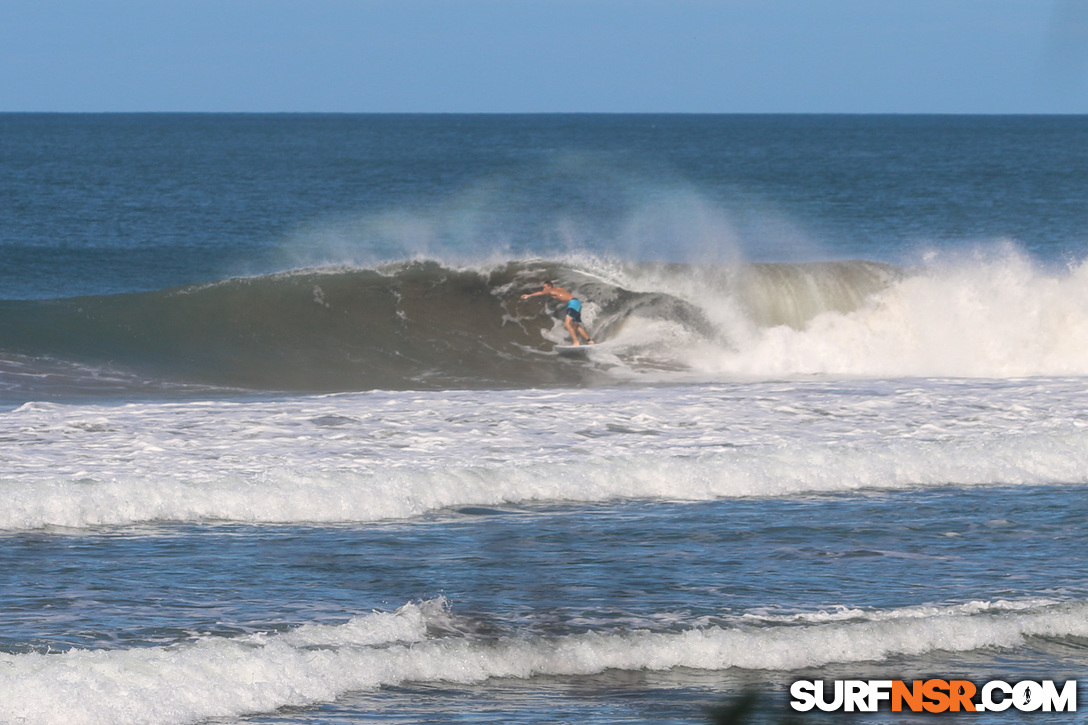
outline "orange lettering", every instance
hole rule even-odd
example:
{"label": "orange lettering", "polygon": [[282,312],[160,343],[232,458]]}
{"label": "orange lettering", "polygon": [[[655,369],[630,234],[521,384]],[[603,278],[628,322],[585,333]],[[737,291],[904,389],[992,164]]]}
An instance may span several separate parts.
{"label": "orange lettering", "polygon": [[950,702],[950,709],[955,712],[959,712],[961,705],[964,711],[974,712],[976,709],[974,703],[970,700],[976,694],[976,688],[974,684],[966,680],[953,680],[949,682]]}
{"label": "orange lettering", "polygon": [[945,712],[949,707],[949,697],[945,692],[949,690],[949,683],[941,679],[933,679],[923,682],[922,695],[931,701],[924,703],[924,709],[929,712],[936,713]]}
{"label": "orange lettering", "polygon": [[891,703],[891,709],[895,712],[901,712],[904,699],[911,711],[916,712],[922,711],[923,707],[922,686],[922,681],[916,680],[912,681],[912,689],[908,689],[905,683],[899,679],[892,682]]}

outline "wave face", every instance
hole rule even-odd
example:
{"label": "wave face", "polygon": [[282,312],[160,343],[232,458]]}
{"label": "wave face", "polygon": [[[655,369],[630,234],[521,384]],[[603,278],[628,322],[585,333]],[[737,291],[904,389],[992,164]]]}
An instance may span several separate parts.
{"label": "wave face", "polygon": [[[150,292],[0,304],[0,334],[4,355],[0,378],[9,391],[30,381],[106,387],[147,385],[146,380],[255,390],[338,391],[389,389],[576,386],[636,380],[693,381],[816,375],[879,377],[924,376],[1002,377],[1088,374],[1088,264],[1059,272],[1044,271],[1012,248],[905,269],[868,261],[713,266],[539,261],[509,262],[484,268],[454,268],[434,262],[399,263],[372,269],[313,269]],[[549,279],[573,290],[585,302],[584,319],[595,338],[608,342],[587,360],[563,360],[549,354],[554,345],[566,342],[561,304],[519,297]]]}
{"label": "wave face", "polygon": [[576,289],[586,302],[586,318],[598,336],[606,337],[634,319],[665,322],[709,340],[715,332],[699,308],[665,291],[633,291],[571,267],[547,262],[512,263],[486,270],[454,269],[430,262],[396,264],[373,270],[327,270],[303,271],[151,292],[42,301],[10,301],[0,306],[0,336],[7,352],[98,367],[106,365],[141,375],[200,384],[263,390],[338,391],[346,390],[578,384],[604,379],[603,372],[591,366],[563,364],[541,354],[566,338],[561,326],[562,305],[519,298],[549,278]]}

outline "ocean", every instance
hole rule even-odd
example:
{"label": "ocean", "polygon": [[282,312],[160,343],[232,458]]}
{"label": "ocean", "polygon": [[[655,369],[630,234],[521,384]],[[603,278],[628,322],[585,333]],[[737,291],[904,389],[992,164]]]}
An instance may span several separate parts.
{"label": "ocean", "polygon": [[[744,722],[929,722],[927,714],[793,712],[789,687],[797,681],[962,679],[975,683],[1079,679],[1088,671],[1088,118],[947,116],[0,114],[0,723],[708,723],[730,703],[756,703]],[[546,297],[523,298],[548,280],[574,292],[597,347],[562,356],[564,305]],[[1077,714],[1009,711],[943,714],[948,721],[1067,723]]]}

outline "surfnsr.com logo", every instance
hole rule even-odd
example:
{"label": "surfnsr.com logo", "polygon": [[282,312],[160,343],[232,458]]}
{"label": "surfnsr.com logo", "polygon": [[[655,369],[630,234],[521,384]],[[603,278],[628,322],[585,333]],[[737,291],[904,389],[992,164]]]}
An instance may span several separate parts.
{"label": "surfnsr.com logo", "polygon": [[795,711],[806,712],[816,708],[823,711],[875,712],[886,704],[894,712],[1000,712],[1012,708],[1021,712],[1077,712],[1077,680],[1068,680],[1059,687],[1053,680],[1027,680],[1011,683],[998,680],[990,681],[979,687],[967,680],[927,679],[908,682],[900,680],[835,680],[830,683],[820,680],[798,680],[790,686],[791,706]]}

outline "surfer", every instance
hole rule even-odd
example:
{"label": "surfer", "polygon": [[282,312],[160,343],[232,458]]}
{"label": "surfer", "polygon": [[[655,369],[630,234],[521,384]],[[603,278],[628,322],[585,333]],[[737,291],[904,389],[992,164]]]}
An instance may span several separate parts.
{"label": "surfer", "polygon": [[595,344],[582,324],[581,315],[582,303],[567,289],[556,286],[551,282],[545,281],[541,291],[521,295],[522,300],[533,297],[542,296],[549,296],[566,303],[566,312],[564,320],[564,325],[572,339],[572,344],[576,346],[580,345],[578,334],[585,338],[587,344]]}

